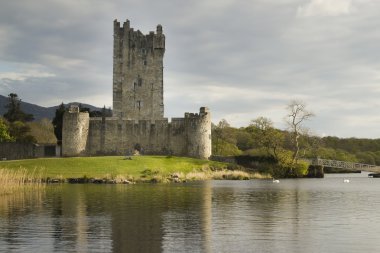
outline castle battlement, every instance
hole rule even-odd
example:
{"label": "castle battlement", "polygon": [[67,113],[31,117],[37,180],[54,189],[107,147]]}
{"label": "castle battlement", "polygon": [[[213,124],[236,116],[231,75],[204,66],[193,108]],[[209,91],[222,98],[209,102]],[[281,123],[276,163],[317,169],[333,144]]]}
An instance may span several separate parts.
{"label": "castle battlement", "polygon": [[140,30],[134,31],[134,28],[130,27],[130,21],[126,20],[123,24],[123,26],[120,26],[120,22],[118,22],[115,18],[114,23],[114,39],[120,39],[122,43],[125,48],[140,49],[146,49],[152,52],[156,49],[165,49],[165,37],[163,33],[162,27],[159,23],[156,28],[156,32],[151,31],[145,36]]}

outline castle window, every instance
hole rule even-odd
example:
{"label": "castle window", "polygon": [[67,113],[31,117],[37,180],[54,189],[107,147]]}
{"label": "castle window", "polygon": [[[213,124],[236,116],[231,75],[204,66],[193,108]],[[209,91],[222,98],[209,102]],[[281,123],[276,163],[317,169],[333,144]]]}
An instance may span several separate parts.
{"label": "castle window", "polygon": [[138,80],[138,86],[141,87],[142,85],[142,78],[139,77]]}
{"label": "castle window", "polygon": [[148,65],[147,64],[147,60],[144,60],[143,63],[144,66]]}
{"label": "castle window", "polygon": [[139,101],[136,101],[136,108],[140,109],[139,110],[143,107],[143,102],[141,100],[137,100]]}

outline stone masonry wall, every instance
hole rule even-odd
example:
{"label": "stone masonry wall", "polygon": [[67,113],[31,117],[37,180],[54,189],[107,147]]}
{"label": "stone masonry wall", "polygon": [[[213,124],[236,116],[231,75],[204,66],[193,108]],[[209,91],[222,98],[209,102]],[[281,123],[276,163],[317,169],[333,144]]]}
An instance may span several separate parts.
{"label": "stone masonry wall", "polygon": [[208,159],[211,155],[211,120],[210,113],[208,108],[202,107],[199,114],[187,113],[185,115],[185,120],[187,140],[188,141],[187,148],[187,155],[193,157],[204,159]]}
{"label": "stone masonry wall", "polygon": [[[133,120],[120,120],[116,117],[105,119],[104,126],[104,132],[100,131],[102,123],[100,118],[91,118],[90,122],[87,153],[92,155],[101,154],[116,154],[123,155],[132,154],[134,150],[138,150],[144,154],[159,154],[166,155],[174,153],[177,154],[185,155],[185,135],[183,131],[177,131],[174,135],[176,139],[175,140],[174,150],[171,149],[171,139],[172,125],[168,123],[168,119],[156,120],[153,124],[148,120],[141,120],[137,121]],[[183,127],[176,125],[177,128],[184,129]],[[103,138],[104,140],[104,146],[101,145]]]}
{"label": "stone masonry wall", "polygon": [[109,118],[91,118],[89,122],[89,129],[86,153],[90,155],[109,154],[115,154],[124,155],[131,154],[137,149],[144,154],[152,154],[171,155],[188,156],[206,159],[211,155],[211,126],[210,115],[207,108],[201,108],[200,114],[191,114],[187,113],[184,118],[173,118],[170,124],[167,119],[153,121],[147,120],[121,120],[115,117]]}
{"label": "stone masonry wall", "polygon": [[73,156],[84,155],[86,150],[89,128],[89,114],[86,112],[79,112],[79,108],[77,111],[66,112],[63,117],[62,140],[62,156]]}
{"label": "stone masonry wall", "polygon": [[32,143],[20,143],[14,142],[8,143],[0,143],[0,160],[13,160],[33,158],[42,157],[51,157],[55,156],[55,145],[34,144]]}
{"label": "stone masonry wall", "polygon": [[163,58],[165,50],[165,37],[162,32],[162,27],[158,24],[156,33],[151,32],[147,35],[142,34],[139,30],[135,31],[131,28],[128,19],[120,28],[120,23],[114,20],[114,47],[113,70],[113,112],[115,117],[130,119],[138,119],[151,120],[162,119],[164,114],[163,93]]}

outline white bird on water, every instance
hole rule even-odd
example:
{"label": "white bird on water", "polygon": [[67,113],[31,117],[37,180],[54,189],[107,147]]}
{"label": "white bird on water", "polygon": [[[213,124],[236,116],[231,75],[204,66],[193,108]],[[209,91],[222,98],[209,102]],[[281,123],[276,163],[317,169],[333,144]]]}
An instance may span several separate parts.
{"label": "white bird on water", "polygon": [[279,183],[281,182],[277,179],[273,179],[273,181],[271,182],[275,183]]}
{"label": "white bird on water", "polygon": [[348,179],[344,179],[343,182],[345,183],[349,183],[351,181]]}

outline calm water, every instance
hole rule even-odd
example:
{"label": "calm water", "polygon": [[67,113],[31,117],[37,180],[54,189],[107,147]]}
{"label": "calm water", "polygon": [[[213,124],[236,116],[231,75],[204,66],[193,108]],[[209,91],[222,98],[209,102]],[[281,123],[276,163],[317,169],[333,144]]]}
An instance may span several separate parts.
{"label": "calm water", "polygon": [[[26,192],[0,197],[0,252],[303,252],[380,252],[380,179],[369,178],[364,174],[328,176],[324,179],[281,180],[279,185],[266,180],[238,181],[215,181],[185,184],[157,185],[63,185],[48,186],[44,191]],[[350,183],[343,183],[343,176],[350,179]]]}

